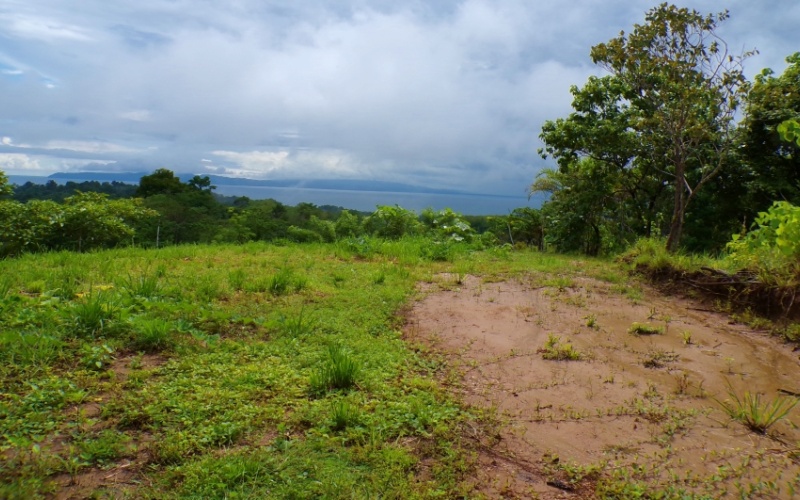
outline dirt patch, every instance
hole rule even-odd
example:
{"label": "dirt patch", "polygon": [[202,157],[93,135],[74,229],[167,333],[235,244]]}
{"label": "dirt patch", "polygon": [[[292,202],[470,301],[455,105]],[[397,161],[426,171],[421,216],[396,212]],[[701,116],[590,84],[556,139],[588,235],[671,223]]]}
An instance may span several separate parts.
{"label": "dirt patch", "polygon": [[[409,313],[406,335],[410,340],[427,342],[445,354],[462,376],[458,391],[468,404],[497,410],[508,424],[500,433],[500,444],[486,449],[480,459],[483,490],[489,497],[593,498],[599,480],[602,487],[677,488],[718,497],[728,494],[791,498],[794,487],[800,491],[800,465],[796,460],[800,431],[786,419],[772,425],[764,436],[729,418],[720,403],[749,393],[761,397],[761,403],[800,392],[800,362],[792,348],[764,334],[730,322],[728,318],[687,300],[665,297],[647,288],[643,298],[635,302],[613,291],[609,284],[589,279],[564,280],[564,286],[543,287],[533,278],[488,284],[470,275],[456,286],[453,277],[442,276],[449,290],[437,290],[435,282]],[[789,418],[800,414],[800,405]]]}

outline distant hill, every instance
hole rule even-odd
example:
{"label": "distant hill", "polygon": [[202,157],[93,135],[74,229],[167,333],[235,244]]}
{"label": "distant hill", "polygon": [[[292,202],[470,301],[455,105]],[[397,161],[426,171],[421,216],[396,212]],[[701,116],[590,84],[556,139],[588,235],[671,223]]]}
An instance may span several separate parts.
{"label": "distant hill", "polygon": [[[317,189],[386,192],[416,193],[435,194],[453,194],[457,195],[474,194],[462,191],[445,189],[439,189],[394,182],[366,180],[326,179],[295,179],[261,180],[228,177],[215,175],[208,175],[213,185]],[[62,182],[71,181],[92,181],[109,182],[113,181],[138,184],[142,176],[151,174],[147,172],[119,173],[107,172],[58,172],[48,176],[45,180],[54,180]],[[182,181],[186,181],[192,178],[194,174],[178,174]]]}

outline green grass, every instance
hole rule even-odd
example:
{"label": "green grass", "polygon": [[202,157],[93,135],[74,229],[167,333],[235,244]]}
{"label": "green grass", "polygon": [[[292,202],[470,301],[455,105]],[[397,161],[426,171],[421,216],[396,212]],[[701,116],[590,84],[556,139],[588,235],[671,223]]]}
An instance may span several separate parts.
{"label": "green grass", "polygon": [[[465,421],[479,422],[437,383],[442,367],[410,349],[401,338],[399,312],[415,293],[415,285],[423,276],[452,271],[453,260],[463,268],[497,271],[497,256],[450,246],[446,261],[426,252],[424,239],[385,242],[368,238],[350,244],[192,246],[145,250],[131,248],[87,254],[47,253],[0,261],[0,456],[0,498],[39,497],[54,493],[59,474],[75,476],[101,468],[113,468],[134,459],[132,467],[141,479],[124,494],[138,498],[239,496],[312,498],[468,496],[474,457],[460,430]],[[524,272],[527,256],[512,253],[505,257],[506,273]],[[416,477],[422,459],[436,464],[426,481]],[[95,496],[122,496],[122,491],[96,491]]]}
{"label": "green grass", "polygon": [[729,398],[723,401],[715,399],[722,409],[731,419],[739,422],[752,431],[763,435],[776,423],[785,418],[798,403],[800,399],[792,397],[784,397],[780,396],[770,401],[763,401],[760,394],[747,391],[741,397],[730,387],[728,392]]}
{"label": "green grass", "polygon": [[[551,286],[569,288],[582,276],[605,276],[612,284],[624,281],[607,261],[501,248],[480,249],[463,244],[434,245],[421,237],[390,241],[364,238],[325,244],[179,246],[147,250],[130,248],[86,254],[48,253],[0,261],[0,498],[53,496],[59,477],[111,471],[126,463],[137,480],[109,489],[79,494],[98,497],[165,498],[474,498],[477,444],[467,436],[476,429],[497,424],[489,416],[470,411],[446,389],[446,364],[409,346],[403,339],[401,314],[417,293],[417,284],[446,272],[462,281],[471,274],[489,282],[518,278],[527,283],[551,279]],[[554,359],[582,359],[586,357],[558,338],[549,347]]]}
{"label": "green grass", "polygon": [[659,335],[664,334],[665,331],[663,327],[657,326],[645,323],[634,322],[628,329],[628,333],[634,335]]}
{"label": "green grass", "polygon": [[578,352],[571,343],[562,341],[559,337],[553,334],[549,334],[548,338],[543,347],[537,352],[541,353],[543,359],[549,360],[566,361],[577,361],[583,359],[585,356]]}

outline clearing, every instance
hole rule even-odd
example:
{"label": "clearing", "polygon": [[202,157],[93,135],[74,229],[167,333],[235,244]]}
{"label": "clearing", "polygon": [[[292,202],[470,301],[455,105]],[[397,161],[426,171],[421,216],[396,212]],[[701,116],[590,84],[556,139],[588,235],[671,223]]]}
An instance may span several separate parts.
{"label": "clearing", "polygon": [[[489,497],[590,498],[597,496],[632,498],[663,491],[669,498],[683,491],[714,498],[726,496],[790,498],[799,484],[798,444],[800,433],[788,418],[772,423],[766,403],[791,405],[800,391],[798,354],[787,344],[739,324],[697,302],[662,295],[646,287],[634,289],[581,275],[579,261],[573,274],[528,274],[495,283],[472,275],[441,275],[422,287],[423,296],[409,312],[405,334],[408,340],[429,345],[449,360],[451,386],[468,404],[494,412],[503,424],[497,432],[475,431],[482,450],[480,457],[483,491]],[[747,417],[765,420],[766,433],[755,432],[744,423]]]}

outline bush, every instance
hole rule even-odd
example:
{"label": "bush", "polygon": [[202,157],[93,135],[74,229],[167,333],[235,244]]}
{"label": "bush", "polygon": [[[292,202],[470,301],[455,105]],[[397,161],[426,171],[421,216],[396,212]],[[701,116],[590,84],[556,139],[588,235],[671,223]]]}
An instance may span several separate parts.
{"label": "bush", "polygon": [[397,205],[393,207],[389,206],[378,206],[375,212],[366,219],[364,224],[367,232],[379,237],[390,239],[399,239],[405,236],[412,235],[416,235],[419,231],[420,224],[414,212],[402,208]]}
{"label": "bush", "polygon": [[767,212],[761,212],[755,220],[755,228],[745,235],[733,235],[732,240],[727,246],[729,254],[728,258],[737,265],[742,267],[759,270],[770,270],[797,271],[797,263],[800,258],[800,208],[784,201],[774,202]]}

